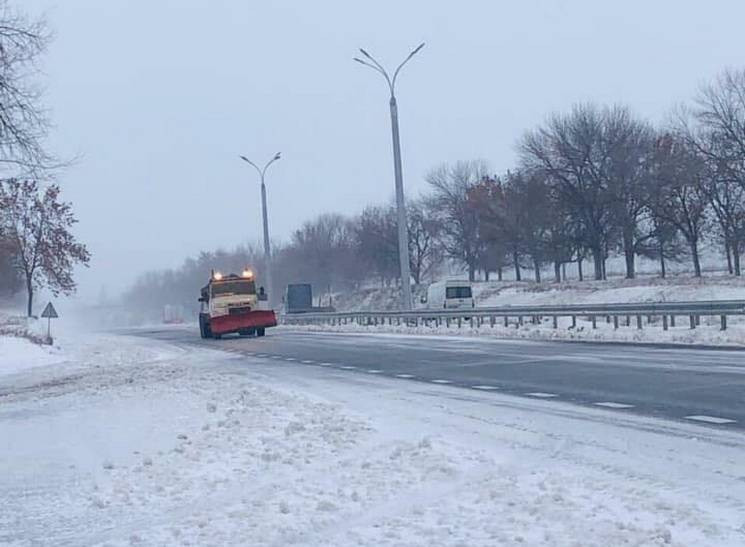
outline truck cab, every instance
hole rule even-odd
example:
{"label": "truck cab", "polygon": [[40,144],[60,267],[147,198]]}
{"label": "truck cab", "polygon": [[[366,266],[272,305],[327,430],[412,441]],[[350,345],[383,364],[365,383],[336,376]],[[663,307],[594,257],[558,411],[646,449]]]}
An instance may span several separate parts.
{"label": "truck cab", "polygon": [[275,313],[268,306],[267,296],[262,286],[257,292],[253,272],[247,268],[240,276],[235,274],[225,275],[218,272],[213,272],[207,285],[202,288],[200,297],[201,309],[199,317],[200,333],[203,338],[220,338],[223,334],[236,333],[243,335],[265,336],[265,328],[277,325]]}

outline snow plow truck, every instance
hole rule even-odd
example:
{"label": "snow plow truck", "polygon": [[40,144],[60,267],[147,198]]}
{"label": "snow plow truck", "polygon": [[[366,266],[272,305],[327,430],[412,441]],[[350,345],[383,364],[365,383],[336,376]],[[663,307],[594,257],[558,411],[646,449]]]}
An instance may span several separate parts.
{"label": "snow plow truck", "polygon": [[236,333],[242,336],[264,336],[266,328],[277,326],[276,314],[269,308],[267,296],[262,286],[257,292],[253,271],[246,269],[239,275],[233,274],[225,275],[213,271],[207,284],[201,289],[199,321],[200,334],[202,338],[221,338],[224,334]]}

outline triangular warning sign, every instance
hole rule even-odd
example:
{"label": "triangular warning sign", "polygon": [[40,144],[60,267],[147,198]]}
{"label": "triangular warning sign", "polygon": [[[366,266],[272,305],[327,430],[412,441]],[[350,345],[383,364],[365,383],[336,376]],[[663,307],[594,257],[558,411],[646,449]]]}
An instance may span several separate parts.
{"label": "triangular warning sign", "polygon": [[42,318],[58,318],[58,315],[54,307],[50,301],[44,309],[41,315]]}

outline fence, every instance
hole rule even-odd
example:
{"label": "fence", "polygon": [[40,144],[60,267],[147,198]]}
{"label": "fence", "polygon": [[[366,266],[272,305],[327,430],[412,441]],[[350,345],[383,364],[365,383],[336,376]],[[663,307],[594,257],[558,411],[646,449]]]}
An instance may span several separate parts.
{"label": "fence", "polygon": [[556,329],[560,318],[571,318],[571,328],[577,328],[577,317],[586,318],[595,330],[600,319],[612,324],[615,329],[624,324],[628,327],[633,325],[642,330],[645,317],[648,325],[660,317],[664,331],[676,326],[678,317],[688,321],[688,328],[695,329],[700,325],[701,317],[719,317],[720,330],[727,330],[728,317],[745,315],[745,300],[721,300],[715,301],[634,303],[565,305],[561,306],[514,306],[462,309],[423,309],[411,311],[371,311],[286,314],[282,318],[283,324],[320,324],[337,325],[354,324],[370,326],[385,324],[391,325],[460,326],[467,322],[471,328],[487,325],[494,327],[498,320],[509,326],[511,319],[518,328],[527,320],[536,325],[547,318],[551,320],[552,327]]}

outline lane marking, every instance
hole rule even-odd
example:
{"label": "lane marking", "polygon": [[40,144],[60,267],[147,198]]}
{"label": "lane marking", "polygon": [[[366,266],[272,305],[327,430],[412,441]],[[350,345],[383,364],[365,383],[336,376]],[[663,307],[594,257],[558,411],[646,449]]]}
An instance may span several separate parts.
{"label": "lane marking", "polygon": [[285,357],[284,360],[287,361],[296,361],[296,359],[291,357]]}
{"label": "lane marking", "polygon": [[340,368],[344,370],[353,370],[357,368],[354,366],[341,366]]}
{"label": "lane marking", "polygon": [[633,408],[634,405],[612,402],[595,402],[594,405],[609,408],[618,409],[622,409]]}
{"label": "lane marking", "polygon": [[487,390],[495,390],[499,389],[499,388],[495,386],[485,385],[475,385],[470,387],[472,387],[472,389]]}
{"label": "lane marking", "polygon": [[414,376],[409,374],[396,374],[395,376],[399,378],[405,379],[409,379],[414,378]]}
{"label": "lane marking", "polygon": [[735,423],[736,420],[725,418],[712,416],[702,415],[691,415],[689,416],[685,416],[685,419],[698,421],[715,424],[724,424]]}
{"label": "lane marking", "polygon": [[448,384],[452,383],[451,381],[443,379],[435,379],[430,381],[433,383],[438,384]]}
{"label": "lane marking", "polygon": [[321,366],[333,366],[333,364],[328,362],[319,362],[321,363],[317,363]]}
{"label": "lane marking", "polygon": [[377,369],[369,369],[371,370],[367,370],[367,372],[373,374],[377,374],[382,373],[382,371]]}
{"label": "lane marking", "polygon": [[306,364],[311,364],[315,362],[312,360],[304,360],[302,361],[301,362],[301,363]]}
{"label": "lane marking", "polygon": [[558,395],[557,394],[541,392],[530,392],[525,394],[528,396],[539,398],[551,398],[558,397]]}

